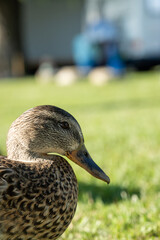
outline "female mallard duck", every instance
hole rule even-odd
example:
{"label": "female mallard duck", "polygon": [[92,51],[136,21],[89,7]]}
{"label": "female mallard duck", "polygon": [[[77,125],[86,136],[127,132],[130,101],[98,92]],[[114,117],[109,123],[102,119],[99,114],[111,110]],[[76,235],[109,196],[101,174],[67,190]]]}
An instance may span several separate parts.
{"label": "female mallard duck", "polygon": [[[18,119],[14,121],[9,130],[7,142],[7,146],[8,158],[0,156],[0,240],[42,240],[56,239],[66,230],[74,215],[77,203],[77,180],[70,164],[62,157],[55,154],[59,154],[67,157],[86,170],[95,177],[109,183],[109,178],[94,162],[87,151],[84,144],[84,139],[79,125],[72,115],[65,111],[54,106],[45,105],[33,108],[23,113]],[[48,153],[56,153],[53,155]]]}

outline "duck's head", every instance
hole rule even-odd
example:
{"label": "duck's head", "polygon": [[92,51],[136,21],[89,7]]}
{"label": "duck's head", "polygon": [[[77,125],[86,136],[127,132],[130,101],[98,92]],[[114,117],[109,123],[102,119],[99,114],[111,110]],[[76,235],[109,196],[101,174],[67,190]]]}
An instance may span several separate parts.
{"label": "duck's head", "polygon": [[108,183],[111,182],[109,178],[97,165],[92,159],[87,150],[84,144],[84,140],[82,132],[80,127],[77,121],[72,115],[65,111],[57,107],[48,105],[43,105],[32,108],[25,112],[18,118],[12,124],[8,134],[7,147],[8,154],[11,155],[10,152],[14,149],[10,147],[16,138],[16,145],[18,141],[21,147],[34,154],[42,155],[52,153],[63,155],[65,156],[83,168],[95,177],[100,179]]}

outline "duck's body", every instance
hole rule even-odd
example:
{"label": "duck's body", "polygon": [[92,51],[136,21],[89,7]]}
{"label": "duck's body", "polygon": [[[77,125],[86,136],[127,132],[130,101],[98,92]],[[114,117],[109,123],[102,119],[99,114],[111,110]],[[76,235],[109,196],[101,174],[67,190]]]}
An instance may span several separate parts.
{"label": "duck's body", "polygon": [[96,177],[108,182],[108,178],[104,173],[91,159],[84,146],[84,140],[79,125],[71,115],[60,109],[52,106],[41,106],[32,109],[21,115],[12,125],[9,131],[7,145],[8,159],[2,156],[0,158],[0,240],[37,240],[41,239],[46,240],[50,239],[55,240],[65,231],[72,219],[76,210],[78,190],[76,177],[70,165],[63,157],[54,155],[48,155],[48,153],[53,152],[67,156],[72,160],[84,168]]}
{"label": "duck's body", "polygon": [[66,160],[58,156],[53,156],[53,160],[45,160],[41,161],[24,163],[22,162],[11,161],[1,157],[0,160],[0,176],[3,181],[1,184],[1,189],[3,187],[2,193],[0,193],[1,198],[0,201],[0,239],[3,240],[22,240],[55,239],[63,233],[70,223],[75,213],[77,202],[77,183],[75,175],[71,167]]}

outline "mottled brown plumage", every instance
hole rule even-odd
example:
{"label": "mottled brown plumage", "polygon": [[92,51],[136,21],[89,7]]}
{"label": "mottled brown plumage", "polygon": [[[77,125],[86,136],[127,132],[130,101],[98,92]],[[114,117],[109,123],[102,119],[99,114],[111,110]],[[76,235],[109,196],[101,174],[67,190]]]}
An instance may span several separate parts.
{"label": "mottled brown plumage", "polygon": [[12,124],[8,134],[7,145],[8,158],[0,156],[0,240],[43,240],[56,239],[65,231],[72,219],[76,210],[78,190],[76,178],[71,166],[63,157],[47,153],[57,153],[66,156],[84,168],[94,176],[103,180],[109,183],[109,179],[104,173],[93,161],[84,146],[84,139],[79,125],[75,119],[68,113],[63,110],[56,107],[45,105],[47,106],[39,106],[29,110],[24,113]]}

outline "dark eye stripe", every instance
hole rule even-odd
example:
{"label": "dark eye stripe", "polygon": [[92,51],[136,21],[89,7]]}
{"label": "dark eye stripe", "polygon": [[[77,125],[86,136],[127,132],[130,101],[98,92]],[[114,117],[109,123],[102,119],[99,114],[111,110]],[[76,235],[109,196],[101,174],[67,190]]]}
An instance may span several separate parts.
{"label": "dark eye stripe", "polygon": [[62,128],[65,129],[69,129],[69,125],[68,122],[64,121],[65,122],[61,122],[59,123]]}

